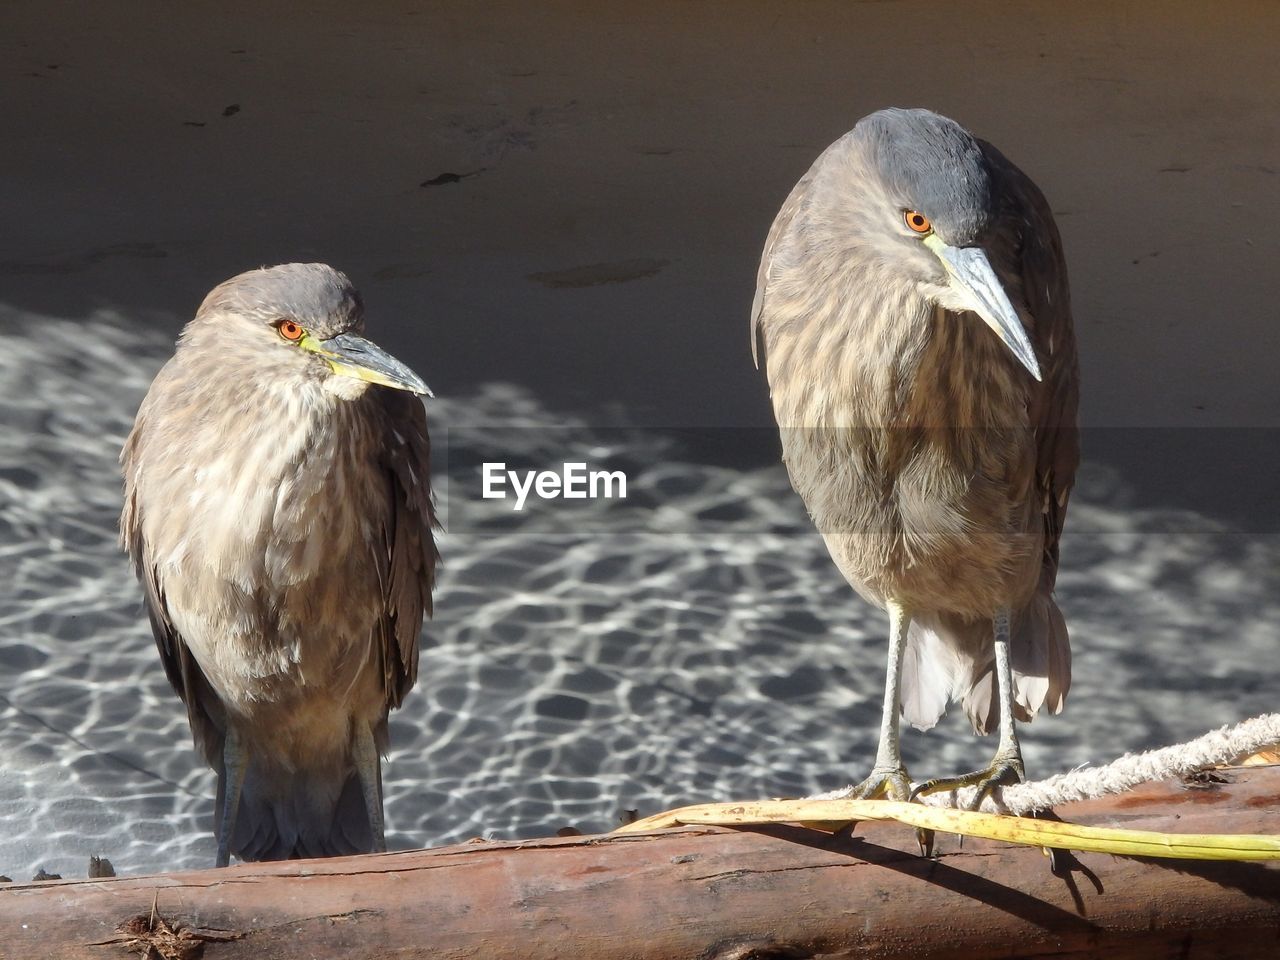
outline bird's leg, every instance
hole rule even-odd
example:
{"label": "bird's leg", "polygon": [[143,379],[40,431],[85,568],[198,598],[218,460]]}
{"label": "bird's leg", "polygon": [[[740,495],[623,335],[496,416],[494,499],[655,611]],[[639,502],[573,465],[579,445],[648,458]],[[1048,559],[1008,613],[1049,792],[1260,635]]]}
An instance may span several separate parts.
{"label": "bird's leg", "polygon": [[352,745],[354,763],[361,786],[373,842],[373,852],[380,853],[386,851],[379,755],[373,733],[368,723],[357,720]]}
{"label": "bird's leg", "polygon": [[901,757],[899,734],[900,696],[900,677],[911,617],[909,610],[901,603],[891,599],[887,603],[891,629],[881,727],[875,763],[871,774],[852,789],[850,796],[859,799],[882,797],[897,800],[907,800],[911,793],[910,780]]}
{"label": "bird's leg", "polygon": [[218,839],[216,867],[227,867],[230,861],[230,847],[235,826],[242,789],[248,765],[248,753],[237,734],[234,725],[229,724],[225,734],[222,753],[222,781],[220,785],[220,808],[217,812],[219,819],[217,835]]}
{"label": "bird's leg", "polygon": [[996,787],[1019,783],[1024,779],[1024,768],[1015,723],[1013,682],[1010,655],[1010,610],[1006,607],[997,610],[993,618],[995,666],[999,714],[999,742],[997,751],[990,765],[985,769],[959,776],[931,780],[917,787],[912,797],[938,792],[952,791],[964,786],[977,786],[977,793],[969,805],[970,809],[977,810],[984,800]]}
{"label": "bird's leg", "polygon": [[977,808],[994,787],[1022,782],[1025,775],[1016,728],[1010,646],[1011,617],[1009,607],[999,609],[993,618],[996,674],[999,698],[1000,720],[999,740],[997,752],[988,771],[988,776],[978,784],[979,790],[972,808]]}

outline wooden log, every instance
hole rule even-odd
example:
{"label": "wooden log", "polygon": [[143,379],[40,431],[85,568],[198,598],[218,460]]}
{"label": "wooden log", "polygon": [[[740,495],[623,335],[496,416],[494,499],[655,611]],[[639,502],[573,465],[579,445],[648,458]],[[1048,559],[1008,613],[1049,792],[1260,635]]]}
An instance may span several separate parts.
{"label": "wooden log", "polygon": [[[1219,960],[1280,956],[1280,862],[1151,861],[1080,854],[1081,868],[1059,878],[1038,849],[940,836],[936,859],[920,858],[912,829],[892,823],[862,823],[850,837],[786,826],[756,830],[692,828],[646,834],[464,844],[438,849],[329,860],[260,864],[159,876],[26,884],[0,888],[0,955],[6,959],[137,957],[278,960],[298,958],[596,958],[737,960],[804,957],[961,958],[1001,957],[1212,958]],[[1117,797],[1062,807],[1057,813],[1074,822],[1188,833],[1274,833],[1280,820],[1280,766],[1219,770],[1196,781],[1149,785]]]}

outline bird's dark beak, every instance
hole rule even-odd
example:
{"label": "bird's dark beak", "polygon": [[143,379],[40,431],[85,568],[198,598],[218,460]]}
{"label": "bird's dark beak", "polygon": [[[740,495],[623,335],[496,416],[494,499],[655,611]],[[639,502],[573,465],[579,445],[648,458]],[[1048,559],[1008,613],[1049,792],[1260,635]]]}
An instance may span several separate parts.
{"label": "bird's dark beak", "polygon": [[952,286],[970,301],[970,309],[981,317],[1037,381],[1042,379],[1034,349],[1027,336],[1021,321],[1009,300],[984,251],[978,247],[958,247],[947,244],[933,234],[923,241],[939,257],[952,280]]}
{"label": "bird's dark beak", "polygon": [[327,359],[335,373],[383,386],[430,397],[434,396],[429,388],[413,371],[369,340],[354,334],[344,333],[328,339],[311,341],[302,345]]}

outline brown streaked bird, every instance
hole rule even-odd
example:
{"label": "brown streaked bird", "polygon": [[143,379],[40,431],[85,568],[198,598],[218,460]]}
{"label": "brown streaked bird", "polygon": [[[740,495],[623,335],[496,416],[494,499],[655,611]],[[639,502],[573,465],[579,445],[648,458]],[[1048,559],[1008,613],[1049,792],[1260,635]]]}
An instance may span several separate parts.
{"label": "brown streaked bird", "polygon": [[385,850],[380,756],[388,747],[387,717],[415,684],[422,617],[429,613],[437,560],[423,381],[365,337],[361,298],[344,275],[324,264],[286,264],[237,275],[210,291],[149,389],[121,455],[125,487],[120,536],[144,587],[146,606],[168,678],[185,704],[197,748],[219,777],[215,816],[219,867],[234,853],[244,861],[325,856]]}
{"label": "brown streaked bird", "polygon": [[[1065,623],[1053,596],[1062,527],[1078,458],[1078,371],[1065,262],[1058,230],[1040,189],[997,150],[948,119],[926,110],[887,109],[867,116],[822,154],[785,200],[766,240],[752,316],[752,356],[765,363],[787,469],[840,571],[860,595],[888,611],[891,633],[879,744],[872,773],[851,789],[853,797],[903,799],[964,784],[979,787],[975,807],[995,786],[1021,780],[1025,774],[1014,719],[1027,721],[1042,707],[1059,712],[1070,685],[1070,647]],[[959,700],[977,732],[1000,731],[997,751],[989,768],[912,787],[899,750],[899,713],[921,730],[933,726],[951,701]]]}

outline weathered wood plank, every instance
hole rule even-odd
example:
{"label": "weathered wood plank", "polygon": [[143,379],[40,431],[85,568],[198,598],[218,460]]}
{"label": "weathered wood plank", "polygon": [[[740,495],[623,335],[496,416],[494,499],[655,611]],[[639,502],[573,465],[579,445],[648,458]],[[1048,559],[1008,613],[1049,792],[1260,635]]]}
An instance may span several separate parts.
{"label": "weathered wood plank", "polygon": [[[848,838],[788,826],[758,831],[691,828],[653,834],[478,843],[376,856],[253,865],[161,876],[24,884],[0,888],[0,955],[6,959],[138,957],[149,935],[161,957],[270,958],[562,958],[658,960],[696,958],[868,957],[972,960],[979,957],[1246,958],[1280,956],[1280,863],[1214,863],[1080,856],[1102,890],[1083,872],[1056,878],[1039,850],[939,836],[937,859],[921,859],[910,827],[865,822]],[[1174,832],[1268,833],[1280,830],[1280,767],[1223,770],[1223,782],[1153,784],[1118,797],[1063,807],[1060,816],[1078,822]],[[154,901],[158,921],[148,935]]]}

